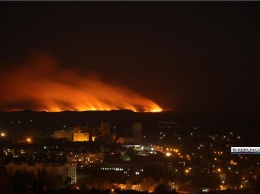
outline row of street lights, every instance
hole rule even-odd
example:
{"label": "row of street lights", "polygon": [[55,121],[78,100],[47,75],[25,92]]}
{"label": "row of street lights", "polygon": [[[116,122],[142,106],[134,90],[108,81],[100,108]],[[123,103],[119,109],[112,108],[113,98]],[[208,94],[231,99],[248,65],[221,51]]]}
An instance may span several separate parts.
{"label": "row of street lights", "polygon": [[[32,141],[32,140],[29,136],[27,139],[26,137],[26,142],[31,143]],[[1,137],[6,137],[6,133],[2,132],[0,134]]]}

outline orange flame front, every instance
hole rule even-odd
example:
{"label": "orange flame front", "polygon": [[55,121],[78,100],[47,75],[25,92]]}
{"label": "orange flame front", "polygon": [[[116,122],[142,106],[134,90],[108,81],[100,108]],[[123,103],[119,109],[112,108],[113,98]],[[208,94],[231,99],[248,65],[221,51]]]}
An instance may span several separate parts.
{"label": "orange flame front", "polygon": [[131,90],[121,86],[117,86],[106,83],[92,74],[82,75],[78,72],[74,70],[62,69],[57,66],[57,62],[48,55],[40,53],[34,56],[25,64],[13,67],[1,72],[0,83],[0,109],[6,111],[10,111],[27,109],[39,111],[44,111],[55,112],[68,110],[73,111],[100,110],[112,110],[127,109],[137,111],[157,112],[162,110],[156,103],[146,97],[142,96]]}

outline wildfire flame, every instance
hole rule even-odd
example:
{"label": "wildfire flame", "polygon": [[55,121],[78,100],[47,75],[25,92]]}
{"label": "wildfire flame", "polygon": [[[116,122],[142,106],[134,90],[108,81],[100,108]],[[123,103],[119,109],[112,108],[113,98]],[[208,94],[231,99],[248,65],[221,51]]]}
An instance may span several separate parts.
{"label": "wildfire flame", "polygon": [[157,112],[163,110],[155,102],[127,88],[110,84],[103,81],[99,78],[91,74],[83,75],[77,71],[69,69],[62,69],[57,65],[57,61],[48,55],[42,53],[33,56],[26,64],[8,68],[0,73],[0,109],[6,111],[11,111],[27,109],[39,111],[57,112],[66,110],[75,111],[98,110],[112,110],[127,109],[137,111]]}

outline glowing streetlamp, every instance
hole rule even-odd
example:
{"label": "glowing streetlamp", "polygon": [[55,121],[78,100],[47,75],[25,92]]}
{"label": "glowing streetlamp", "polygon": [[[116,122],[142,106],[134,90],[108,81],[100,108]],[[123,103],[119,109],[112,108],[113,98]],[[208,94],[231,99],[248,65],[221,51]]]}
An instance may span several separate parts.
{"label": "glowing streetlamp", "polygon": [[167,152],[166,155],[168,157],[172,155],[170,152]]}
{"label": "glowing streetlamp", "polygon": [[191,171],[189,169],[185,169],[185,173],[187,174]]}
{"label": "glowing streetlamp", "polygon": [[1,137],[5,137],[6,134],[5,133],[1,133]]}
{"label": "glowing streetlamp", "polygon": [[31,143],[31,138],[27,138],[26,141],[29,143]]}

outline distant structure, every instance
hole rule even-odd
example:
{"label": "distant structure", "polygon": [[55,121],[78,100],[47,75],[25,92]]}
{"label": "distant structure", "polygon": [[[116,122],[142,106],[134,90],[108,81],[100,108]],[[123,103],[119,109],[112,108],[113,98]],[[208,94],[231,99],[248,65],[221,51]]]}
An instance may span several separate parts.
{"label": "distant structure", "polygon": [[45,170],[48,175],[57,176],[59,176],[61,179],[61,187],[64,187],[65,180],[69,177],[71,178],[71,183],[74,184],[75,184],[77,179],[76,166],[67,164],[63,165],[54,165],[39,163],[33,164],[35,165],[30,165],[26,163],[17,164],[13,163],[8,163],[10,164],[5,165],[5,167],[9,175],[13,175],[17,172],[16,171],[33,173],[36,177],[38,176],[38,172],[40,172]]}
{"label": "distant structure", "polygon": [[54,131],[54,139],[66,138],[67,139],[70,141],[72,141],[72,132],[70,131],[60,130],[58,131]]}
{"label": "distant structure", "polygon": [[105,135],[110,135],[110,122],[101,122],[101,125],[100,130],[103,136],[104,135],[107,136]]}
{"label": "distant structure", "polygon": [[83,132],[87,129],[84,130],[84,128],[83,130],[81,126],[75,126],[73,130],[73,140],[74,142],[81,141],[95,141],[96,136],[92,134],[92,130],[93,129],[89,128],[89,132]]}
{"label": "distant structure", "polygon": [[73,130],[73,139],[74,143],[76,141],[89,141],[89,133],[83,132],[82,131],[81,127],[79,126],[75,126]]}
{"label": "distant structure", "polygon": [[132,124],[133,135],[134,135],[136,143],[139,144],[141,143],[142,139],[142,123],[138,123],[136,122]]}
{"label": "distant structure", "polygon": [[71,153],[66,156],[66,160],[67,164],[69,164],[78,167],[76,168],[91,167],[93,165],[95,165],[103,162],[104,161],[104,157],[103,153]]}
{"label": "distant structure", "polygon": [[116,142],[121,144],[125,147],[137,147],[135,148],[140,147],[140,146],[141,145],[136,143],[136,138],[132,137],[123,137],[125,138],[121,137],[117,140],[118,141]]}
{"label": "distant structure", "polygon": [[126,147],[140,147],[140,145],[142,142],[142,123],[136,122],[134,123],[132,123],[132,128],[130,128],[131,132],[132,133],[122,137],[120,137],[117,139],[117,143],[119,143]]}
{"label": "distant structure", "polygon": [[[92,128],[88,127],[87,129],[83,127],[79,126],[75,126],[73,129],[73,131],[68,131],[64,130],[54,131],[54,139],[66,138],[67,139],[70,141],[75,141],[73,142],[82,141],[95,141],[95,138],[98,136],[92,134]],[[109,123],[105,123],[102,125],[101,123],[101,128],[102,128],[105,134],[109,134],[110,128],[110,127]]]}

